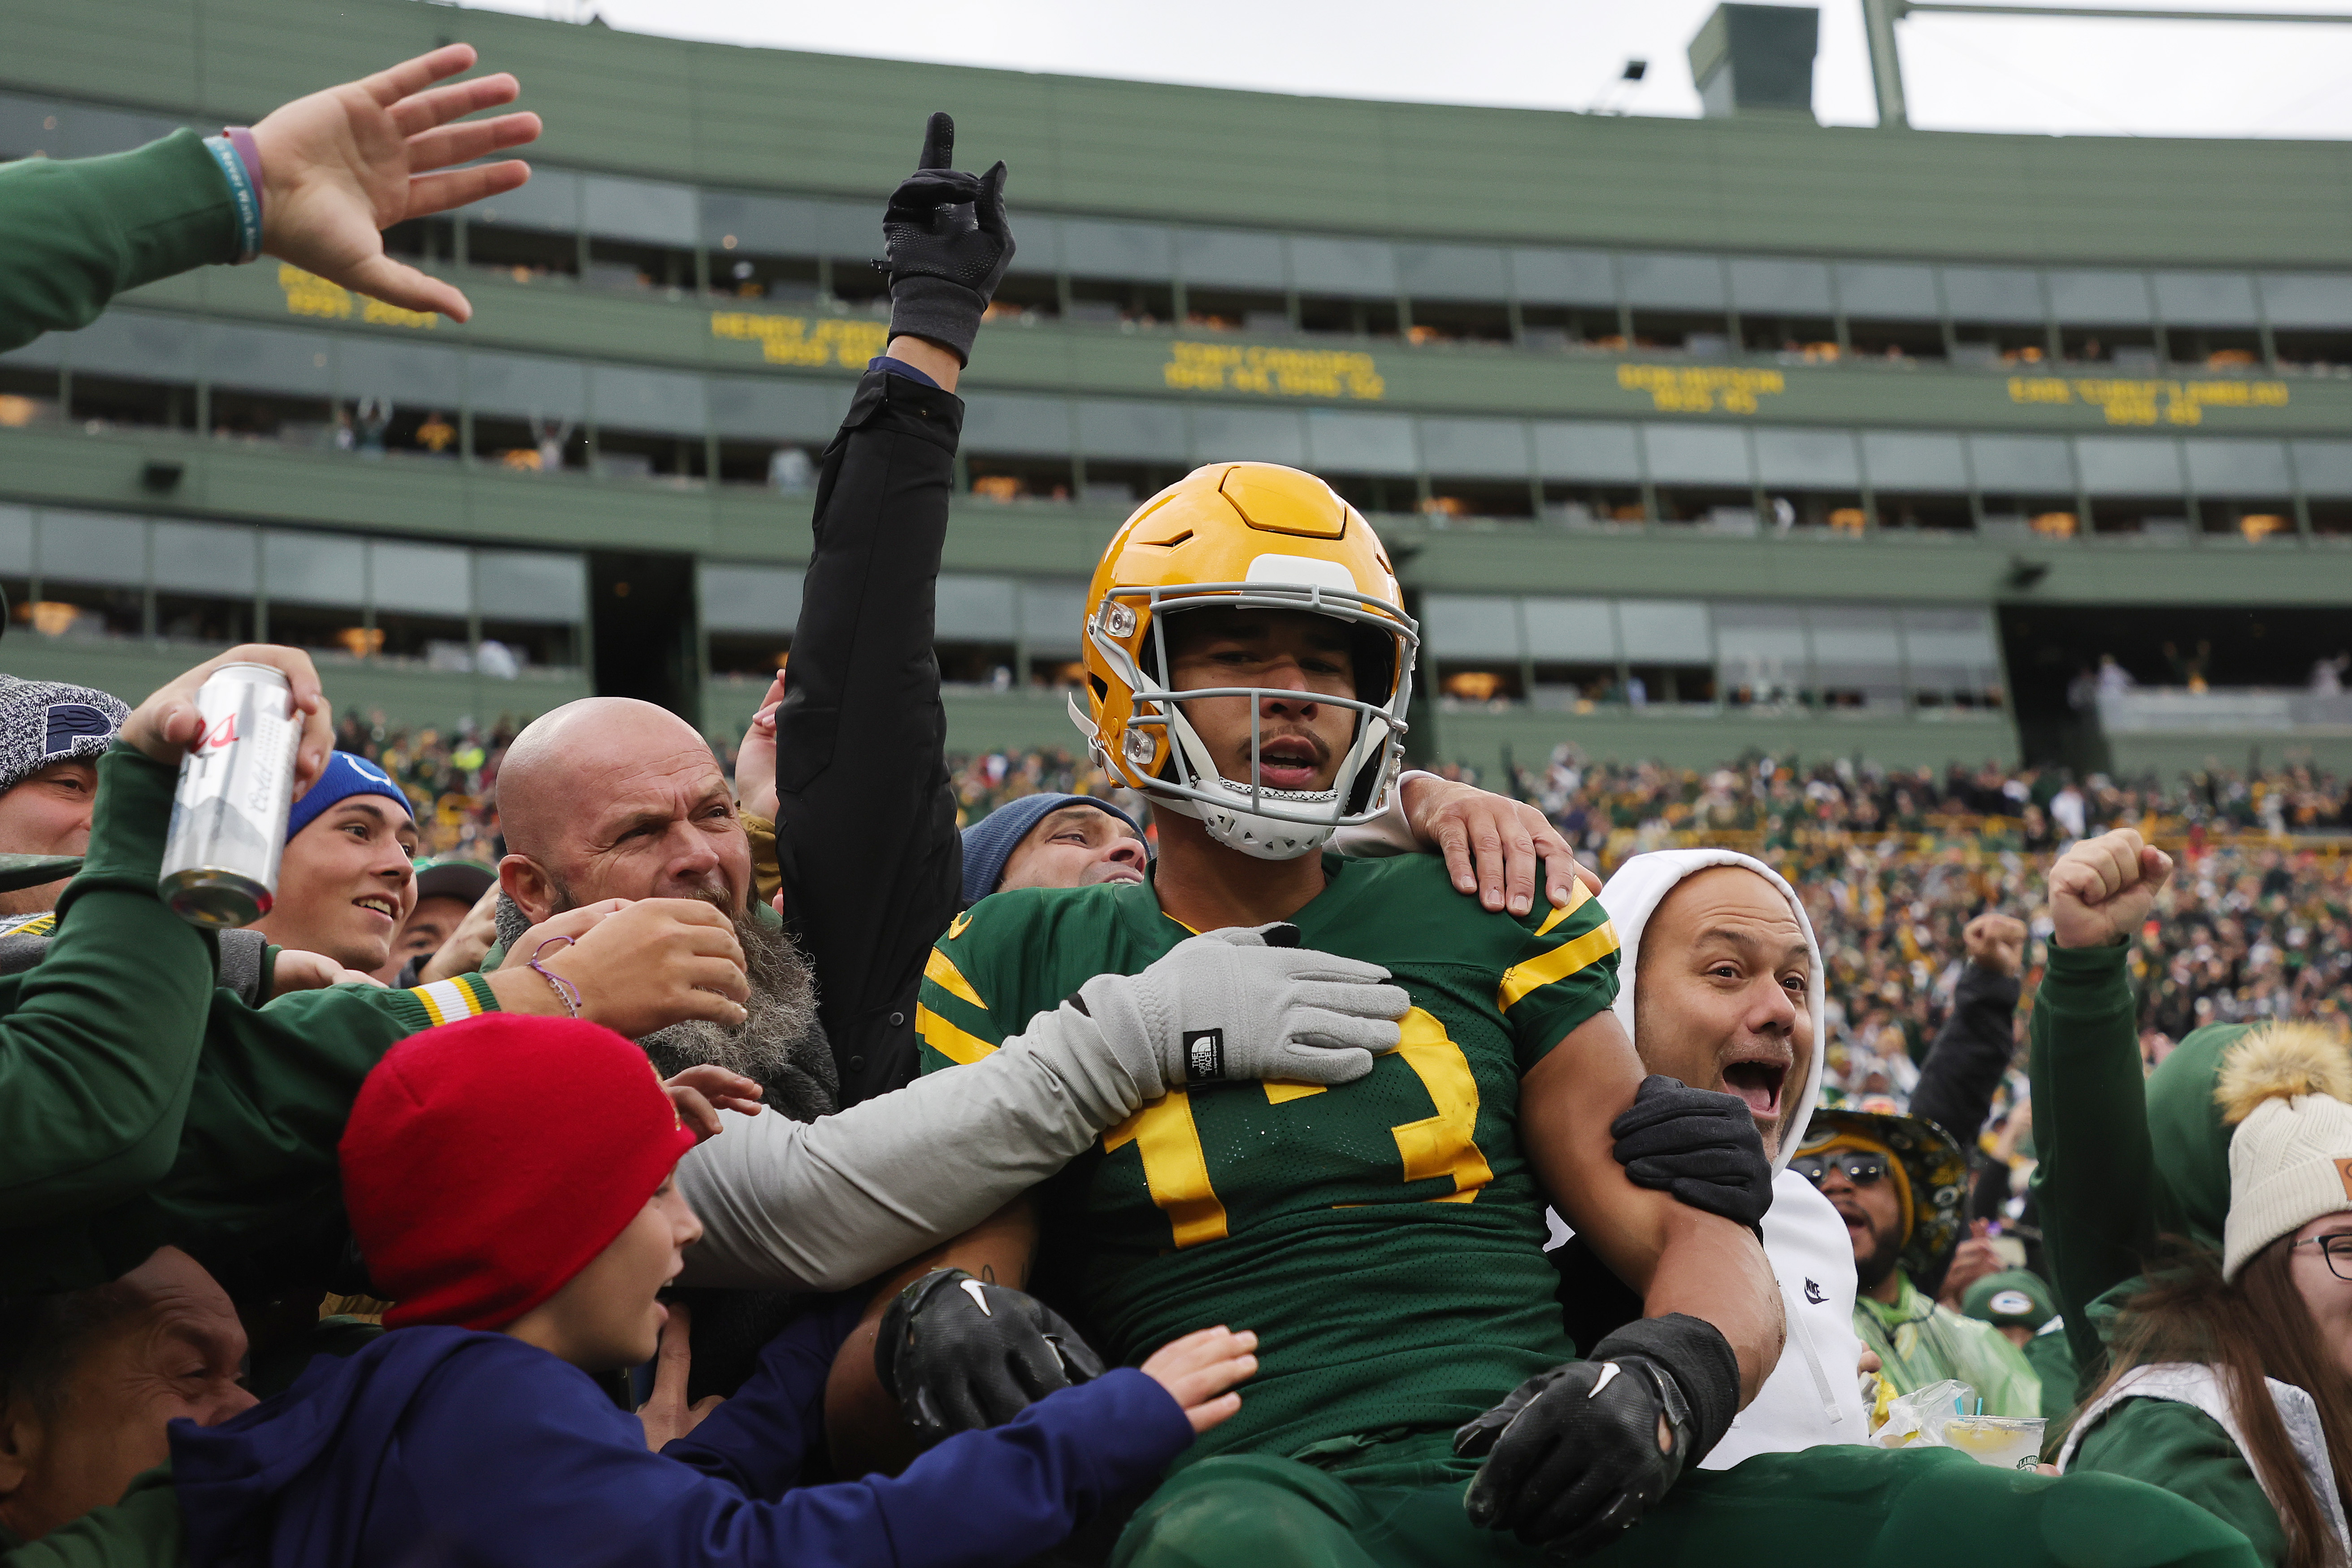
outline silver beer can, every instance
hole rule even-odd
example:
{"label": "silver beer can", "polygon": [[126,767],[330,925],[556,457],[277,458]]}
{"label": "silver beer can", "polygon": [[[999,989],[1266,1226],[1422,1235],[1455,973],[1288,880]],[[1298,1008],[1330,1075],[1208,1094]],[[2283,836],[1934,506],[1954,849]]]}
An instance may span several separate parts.
{"label": "silver beer can", "polygon": [[179,775],[159,886],[162,897],[177,915],[194,924],[215,928],[243,927],[266,915],[272,907],[289,816],[299,726],[289,715],[290,689],[285,675],[270,666],[240,662],[221,666],[196,693],[204,734],[188,751]]}

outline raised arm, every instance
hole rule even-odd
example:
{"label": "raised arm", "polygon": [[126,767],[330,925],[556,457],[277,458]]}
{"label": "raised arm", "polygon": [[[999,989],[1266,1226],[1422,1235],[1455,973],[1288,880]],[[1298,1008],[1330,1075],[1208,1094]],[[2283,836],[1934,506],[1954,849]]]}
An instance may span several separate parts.
{"label": "raised arm", "polygon": [[393,304],[467,319],[471,307],[457,289],[384,255],[381,229],[521,185],[530,171],[515,161],[453,170],[450,166],[535,139],[541,121],[530,112],[453,124],[461,116],[513,100],[518,84],[504,73],[434,89],[431,84],[471,68],[477,57],[470,46],[454,43],[373,75],[286,103],[250,129],[254,166],[225,142],[217,153],[185,130],[129,153],[80,160],[25,159],[0,169],[0,337],[3,351],[48,331],[87,326],[117,293],[196,267],[268,254]]}
{"label": "raised arm", "polygon": [[[1967,960],[1957,983],[1951,1012],[1929,1049],[1908,1102],[1911,1113],[1933,1121],[1954,1137],[1964,1150],[1973,1148],[2015,1051],[2014,1016],[2021,992],[2020,973],[2027,931],[2023,922],[2005,914],[1985,913],[1970,921],[1963,934]],[[1931,1289],[1927,1281],[1915,1281],[1924,1289]]]}
{"label": "raised arm", "polygon": [[99,793],[85,865],[59,899],[58,932],[40,963],[0,987],[10,1005],[0,1020],[0,1227],[49,1221],[121,1201],[160,1181],[174,1163],[194,1086],[215,979],[213,943],[164,906],[157,888],[180,758],[203,728],[194,705],[196,691],[218,666],[235,659],[271,664],[288,677],[299,743],[298,783],[314,776],[331,746],[323,695],[307,654],[248,644],[196,667],[155,691],[130,715],[113,751],[100,759]]}
{"label": "raised arm", "polygon": [[936,586],[963,405],[951,392],[993,290],[1015,250],[1003,203],[1003,164],[979,177],[952,169],[953,122],[931,115],[916,173],[894,193],[883,222],[893,307],[889,358],[921,377],[877,365],[861,382],[842,429],[825,451],[814,518],[814,542],[776,736],[776,845],[784,910],[821,977],[819,1012],[835,1047],[843,1106],[903,1085],[915,1076],[914,1002],[926,954],[961,903],[961,844],[944,755],[944,716],[932,641]]}
{"label": "raised arm", "polygon": [[2137,1011],[2126,965],[2128,936],[2142,924],[2172,868],[2169,858],[2127,828],[2080,841],[2053,865],[2049,884],[2053,931],[2049,961],[2030,1022],[2030,1068],[2037,1165],[2032,1180],[2042,1225],[2045,1254],[2083,1389],[2092,1387],[2105,1370],[2105,1348],[2086,1310],[2100,1295],[2139,1272],[2154,1235],[2154,1163],[2136,1023]]}

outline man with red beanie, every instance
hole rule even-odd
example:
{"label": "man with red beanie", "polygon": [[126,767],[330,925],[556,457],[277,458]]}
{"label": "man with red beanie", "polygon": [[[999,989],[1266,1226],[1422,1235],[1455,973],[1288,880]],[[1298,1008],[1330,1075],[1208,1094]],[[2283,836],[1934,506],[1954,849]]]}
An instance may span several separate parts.
{"label": "man with red beanie", "polygon": [[788,1490],[821,1429],[824,1384],[835,1352],[861,1312],[856,1296],[806,1315],[772,1342],[740,1392],[658,1453],[590,1374],[650,1359],[667,1313],[656,1299],[701,1231],[670,1176],[695,1139],[636,1046],[587,1021],[488,1015],[427,1031],[394,1047],[360,1090],[340,1147],[352,1230],[376,1281],[398,1300],[383,1335],[351,1358],[320,1358],[289,1391],[219,1426],[172,1424],[173,1466],[143,1476],[123,1500],[43,1540],[56,1559],[286,1567],[422,1562],[592,1564],[1013,1564],[1054,1545],[1108,1497],[1152,1479],[1195,1436],[1239,1409],[1231,1386],[1255,1371],[1255,1336],[1213,1328],[1034,1405],[1011,1425],[950,1438],[898,1476]]}

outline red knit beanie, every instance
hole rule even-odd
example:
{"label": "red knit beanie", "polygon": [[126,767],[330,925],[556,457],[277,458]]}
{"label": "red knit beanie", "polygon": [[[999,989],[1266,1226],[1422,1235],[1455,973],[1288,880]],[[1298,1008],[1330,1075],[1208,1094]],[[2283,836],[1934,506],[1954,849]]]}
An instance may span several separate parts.
{"label": "red knit beanie", "polygon": [[344,1198],[356,1240],[375,1286],[398,1303],[384,1315],[387,1327],[445,1324],[488,1331],[508,1324],[550,1298],[619,1236],[697,1139],[682,1124],[643,1050],[612,1031],[586,1021],[492,1013],[423,1031],[394,1045],[362,1084],[340,1145]]}

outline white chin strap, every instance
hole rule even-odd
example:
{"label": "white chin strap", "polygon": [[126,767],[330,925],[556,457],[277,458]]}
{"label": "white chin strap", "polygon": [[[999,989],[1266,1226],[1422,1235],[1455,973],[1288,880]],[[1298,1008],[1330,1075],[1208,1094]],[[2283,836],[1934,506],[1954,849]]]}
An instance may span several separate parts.
{"label": "white chin strap", "polygon": [[[1214,786],[1232,793],[1242,805],[1231,810],[1196,801],[1168,802],[1169,807],[1200,818],[1213,840],[1256,858],[1284,862],[1318,852],[1337,830],[1331,824],[1313,826],[1270,816],[1244,809],[1251,794],[1247,786],[1218,777]],[[1259,798],[1305,809],[1337,807],[1338,792],[1297,792],[1260,789]]]}

